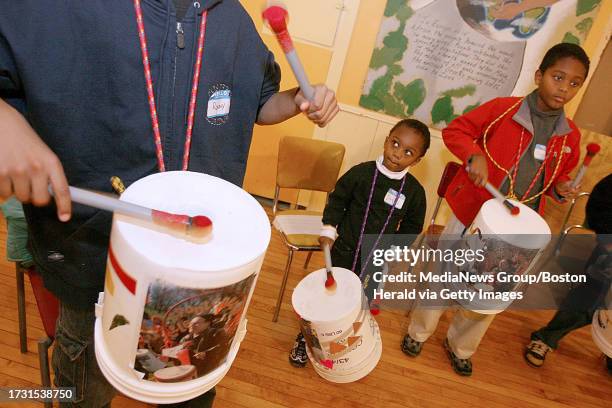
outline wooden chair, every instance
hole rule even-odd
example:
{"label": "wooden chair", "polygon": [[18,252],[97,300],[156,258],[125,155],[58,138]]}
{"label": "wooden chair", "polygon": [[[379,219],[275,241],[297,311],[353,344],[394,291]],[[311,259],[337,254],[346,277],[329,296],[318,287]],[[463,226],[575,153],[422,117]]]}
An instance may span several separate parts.
{"label": "wooden chair", "polygon": [[317,191],[323,192],[327,194],[333,190],[338,177],[345,151],[344,145],[338,143],[295,137],[284,137],[279,144],[277,176],[273,207],[273,226],[280,232],[282,239],[288,250],[288,256],[272,321],[277,321],[294,253],[298,251],[309,251],[309,255],[304,266],[305,269],[313,251],[320,251],[318,239],[322,224],[322,213],[308,210],[297,209],[297,203],[293,203],[290,209],[278,211],[279,194],[281,188]]}
{"label": "wooden chair", "polygon": [[448,162],[445,167],[440,180],[437,190],[438,198],[428,226],[416,241],[414,246],[417,248],[421,246],[425,240],[425,243],[431,248],[436,249],[438,245],[438,239],[445,227],[444,225],[436,224],[436,218],[449,185],[454,178],[457,172],[461,168],[461,164],[454,162]]}
{"label": "wooden chair", "polygon": [[[38,352],[41,380],[42,387],[51,387],[49,357],[49,349],[54,341],[57,319],[59,315],[59,301],[55,296],[44,287],[43,281],[41,276],[33,266],[26,271],[29,278],[46,335],[46,336],[38,341]],[[52,402],[44,402],[45,408],[52,408]]]}
{"label": "wooden chair", "polygon": [[[17,287],[17,302],[19,326],[20,350],[23,354],[27,352],[27,326],[25,306],[25,284],[24,275],[28,275],[46,335],[46,337],[38,341],[38,352],[42,387],[51,387],[48,351],[54,339],[56,322],[59,314],[59,300],[45,288],[41,276],[34,268],[31,255],[26,248],[27,236],[27,226],[20,203],[13,198],[2,204],[1,209],[7,222],[7,259],[15,263]],[[44,402],[45,407],[52,407],[52,402]]]}

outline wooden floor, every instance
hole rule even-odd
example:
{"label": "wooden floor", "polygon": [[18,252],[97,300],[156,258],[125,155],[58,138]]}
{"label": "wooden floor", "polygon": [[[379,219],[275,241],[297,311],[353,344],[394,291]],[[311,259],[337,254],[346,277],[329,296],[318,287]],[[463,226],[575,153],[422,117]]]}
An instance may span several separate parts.
{"label": "wooden floor", "polygon": [[[574,332],[563,341],[559,350],[550,355],[544,367],[537,369],[527,366],[523,359],[522,352],[531,332],[546,323],[552,312],[524,312],[508,311],[496,317],[473,359],[474,375],[464,379],[452,371],[442,346],[448,324],[448,314],[442,319],[435,335],[426,343],[421,356],[415,359],[406,357],[398,347],[409,323],[404,313],[384,310],[377,318],[382,332],[383,354],[381,361],[372,373],[358,382],[340,385],[324,381],[311,368],[295,369],[287,363],[287,353],[299,328],[290,305],[291,290],[306,272],[301,268],[306,255],[299,253],[294,262],[279,322],[272,324],[271,319],[286,255],[278,234],[274,232],[248,314],[248,332],[232,368],[217,388],[216,407],[439,407],[609,407],[612,400],[612,378],[605,369],[603,356],[592,341],[589,327]],[[34,387],[39,384],[38,359],[35,353],[37,340],[43,335],[42,325],[26,278],[29,353],[21,355],[19,347],[14,266],[2,259],[0,263],[0,387]],[[113,407],[147,407],[142,403],[120,396],[113,401]],[[0,219],[0,255],[5,251],[5,223]],[[308,270],[318,269],[323,263],[320,254],[315,254]],[[42,405],[32,404],[4,404],[9,407]]]}

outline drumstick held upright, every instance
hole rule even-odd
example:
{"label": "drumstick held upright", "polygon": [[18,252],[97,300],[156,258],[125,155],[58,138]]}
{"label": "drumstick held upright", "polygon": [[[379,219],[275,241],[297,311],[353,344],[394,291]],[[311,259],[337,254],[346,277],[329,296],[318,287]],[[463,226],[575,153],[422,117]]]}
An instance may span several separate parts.
{"label": "drumstick held upright", "polygon": [[330,248],[328,244],[324,244],[323,249],[325,261],[326,271],[326,278],[325,285],[326,289],[332,291],[336,289],[337,285],[333,276],[333,270],[331,258]]}
{"label": "drumstick held upright", "polygon": [[263,18],[268,24],[270,28],[275,34],[277,39],[298,82],[300,88],[307,100],[312,101],[314,96],[314,90],[308,79],[302,64],[295,49],[290,35],[287,28],[288,13],[285,7],[279,4],[268,6],[262,13]]}
{"label": "drumstick held upright", "polygon": [[601,148],[599,144],[595,143],[589,143],[586,147],[587,152],[585,156],[582,164],[575,178],[570,185],[572,189],[578,186],[585,174],[587,169],[591,162],[594,156],[599,152]]}
{"label": "drumstick held upright", "polygon": [[[192,216],[181,214],[176,214],[149,208],[117,199],[98,192],[78,188],[70,186],[69,188],[71,200],[84,205],[122,214],[135,218],[147,221],[171,231],[180,233],[195,240],[199,240],[208,236],[212,230],[212,221],[207,217],[202,215]],[[52,187],[49,187],[49,191],[53,195]]]}

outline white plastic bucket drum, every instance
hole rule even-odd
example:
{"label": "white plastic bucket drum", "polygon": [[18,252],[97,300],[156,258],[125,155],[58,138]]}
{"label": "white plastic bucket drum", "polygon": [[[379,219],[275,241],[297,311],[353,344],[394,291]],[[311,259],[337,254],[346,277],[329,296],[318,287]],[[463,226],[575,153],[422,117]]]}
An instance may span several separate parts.
{"label": "white plastic bucket drum", "polygon": [[372,371],[379,361],[382,351],[382,343],[378,326],[375,319],[371,316],[359,277],[351,271],[343,268],[334,267],[333,272],[337,287],[333,292],[325,288],[326,273],[325,269],[314,271],[301,280],[293,291],[292,300],[293,308],[299,316],[301,329],[307,343],[307,353],[315,370],[321,377],[336,383],[345,383],[358,380]]}
{"label": "white plastic bucket drum", "polygon": [[612,359],[612,289],[608,291],[606,301],[607,309],[597,310],[594,314],[591,329],[593,340],[603,353]]}
{"label": "white plastic bucket drum", "polygon": [[96,307],[95,350],[100,369],[111,384],[124,395],[149,403],[174,403],[191,399],[206,392],[221,380],[230,367],[246,331],[246,313],[270,238],[269,221],[262,207],[247,193],[238,187],[219,178],[192,172],[165,172],[146,177],[132,184],[121,196],[122,200],[173,213],[208,216],[214,222],[211,237],[204,243],[198,243],[154,229],[140,221],[116,214],[113,220],[104,290]]}
{"label": "white plastic bucket drum", "polygon": [[521,203],[509,200],[521,209],[519,215],[512,215],[498,199],[491,199],[484,203],[471,226],[467,228],[463,239],[459,244],[462,248],[477,251],[483,251],[484,261],[480,262],[476,261],[455,266],[457,271],[481,276],[481,280],[469,281],[462,279],[462,288],[457,287],[453,289],[475,291],[477,295],[473,301],[461,300],[462,306],[477,312],[487,314],[496,314],[506,309],[514,300],[510,294],[518,290],[523,283],[518,277],[531,271],[551,239],[551,231],[545,220],[535,211]]}

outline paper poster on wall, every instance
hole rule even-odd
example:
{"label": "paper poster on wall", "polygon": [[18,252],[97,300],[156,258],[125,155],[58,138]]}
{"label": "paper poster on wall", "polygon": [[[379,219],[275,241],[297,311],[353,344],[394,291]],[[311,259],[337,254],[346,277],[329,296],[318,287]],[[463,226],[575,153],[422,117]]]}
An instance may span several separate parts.
{"label": "paper poster on wall", "polygon": [[562,41],[580,44],[585,38],[599,9],[600,0],[388,0],[360,100],[360,106],[396,117],[414,117],[436,128],[444,128],[451,120],[498,96],[523,95],[533,90],[533,77],[544,54],[549,47]]}

